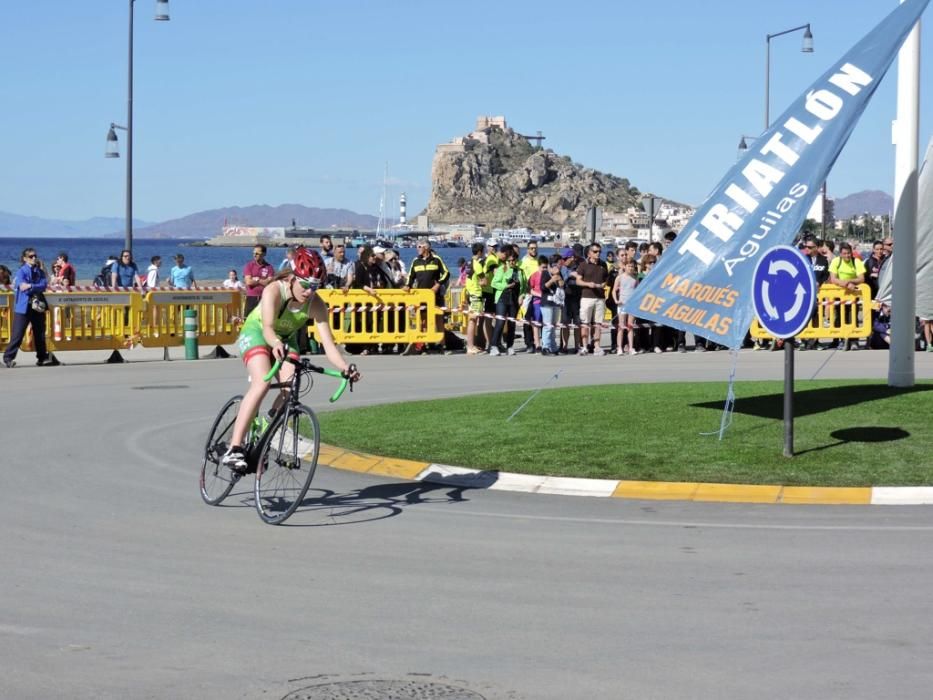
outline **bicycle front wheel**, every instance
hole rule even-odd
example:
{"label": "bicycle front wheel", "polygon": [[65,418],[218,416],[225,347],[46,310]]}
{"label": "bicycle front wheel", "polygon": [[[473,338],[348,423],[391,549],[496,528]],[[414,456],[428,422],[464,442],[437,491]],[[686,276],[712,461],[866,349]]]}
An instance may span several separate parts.
{"label": "bicycle front wheel", "polygon": [[264,522],[271,524],[281,524],[298,508],[306,494],[314,475],[320,448],[320,434],[317,418],[311,410],[304,406],[289,409],[273,423],[258,460],[255,484],[255,502],[258,513]]}
{"label": "bicycle front wheel", "polygon": [[234,396],[223,407],[217,415],[207,439],[204,450],[203,461],[200,477],[200,490],[202,498],[208,505],[217,505],[226,498],[240,477],[222,464],[222,459],[230,444],[234,425],[243,396]]}

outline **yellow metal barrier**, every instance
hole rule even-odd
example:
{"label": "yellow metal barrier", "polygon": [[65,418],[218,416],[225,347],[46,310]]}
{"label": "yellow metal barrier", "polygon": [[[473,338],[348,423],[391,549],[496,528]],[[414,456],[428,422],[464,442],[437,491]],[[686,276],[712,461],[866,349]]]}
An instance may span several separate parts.
{"label": "yellow metal barrier", "polygon": [[[82,291],[74,292],[52,291],[44,293],[50,309],[46,312],[46,337],[49,350],[55,352],[74,350],[117,350],[125,348],[139,332],[138,323],[143,301],[138,293],[128,291],[124,292]],[[30,334],[23,345],[23,349],[30,351],[33,347]]]}
{"label": "yellow metal barrier", "polygon": [[12,332],[12,326],[14,298],[14,293],[6,288],[0,289],[0,342],[4,347],[9,343]]}
{"label": "yellow metal barrier", "polygon": [[445,303],[450,312],[446,322],[446,328],[451,331],[466,332],[467,322],[468,322],[467,305],[468,294],[465,288],[461,287],[454,287],[448,289],[445,296]]}
{"label": "yellow metal barrier", "polygon": [[[435,320],[439,312],[436,305],[434,293],[430,290],[415,289],[408,291],[397,289],[385,289],[374,295],[358,290],[351,289],[347,293],[340,290],[322,290],[318,292],[329,308],[329,318],[335,341],[339,343],[412,343],[416,342],[435,343],[443,340],[443,332],[437,329]],[[313,335],[314,325],[309,327],[309,333]]]}
{"label": "yellow metal barrier", "polygon": [[[871,335],[871,292],[867,284],[860,285],[856,293],[834,285],[824,284],[819,289],[816,309],[809,325],[795,337],[799,339],[812,340],[828,338],[837,339],[866,338]],[[751,327],[751,336],[756,339],[772,339],[770,335],[764,331],[755,318]]]}
{"label": "yellow metal barrier", "polygon": [[157,290],[147,293],[140,317],[140,342],[145,347],[167,347],[183,345],[184,339],[184,312],[187,307],[198,311],[198,345],[223,345],[235,343],[239,332],[239,324],[235,319],[240,319],[242,304],[241,293],[235,290]]}

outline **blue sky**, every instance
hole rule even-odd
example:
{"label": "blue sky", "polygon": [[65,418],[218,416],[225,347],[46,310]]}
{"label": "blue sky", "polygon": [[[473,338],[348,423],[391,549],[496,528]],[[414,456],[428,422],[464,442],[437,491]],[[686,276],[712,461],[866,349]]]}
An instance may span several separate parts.
{"label": "blue sky", "polygon": [[[899,3],[895,0],[718,0],[703,4],[693,0],[534,2],[461,3],[444,0],[269,0],[171,0],[171,22],[153,22],[154,0],[136,0],[134,216],[153,222],[221,206],[293,203],[377,214],[385,162],[389,165],[391,202],[405,190],[411,215],[425,206],[430,193],[430,168],[435,145],[470,131],[478,114],[503,115],[520,133],[544,132],[545,145],[586,165],[628,178],[639,189],[698,205],[735,159],[739,136],[760,133],[764,118],[765,35],[810,22],[816,51],[802,54],[800,32],[772,40],[771,115],[773,119],[816,78]],[[0,35],[0,211],[54,218],[77,219],[123,215],[125,163],[102,157],[109,123],[126,121],[127,1],[32,0],[5,4]],[[893,190],[893,150],[890,139],[897,87],[894,63],[828,178],[829,193],[840,196],[864,189]],[[933,90],[921,95],[921,154],[933,128]],[[933,24],[928,16],[922,39],[922,75],[930,86]]]}

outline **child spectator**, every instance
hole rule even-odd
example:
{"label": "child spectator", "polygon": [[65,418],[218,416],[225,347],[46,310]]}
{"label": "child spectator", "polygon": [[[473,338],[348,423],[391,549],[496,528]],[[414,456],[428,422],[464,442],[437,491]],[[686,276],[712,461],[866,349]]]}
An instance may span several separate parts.
{"label": "child spectator", "polygon": [[888,304],[882,303],[872,323],[872,332],[869,338],[869,349],[889,349],[891,340],[890,336],[891,318],[891,310]]}
{"label": "child spectator", "polygon": [[635,320],[633,315],[629,313],[622,313],[622,309],[631,297],[638,283],[636,262],[632,261],[626,261],[623,270],[618,274],[612,291],[612,295],[619,309],[618,322],[617,355],[625,355],[625,341],[628,340],[628,352],[631,356],[636,354],[634,339],[634,330]]}
{"label": "child spectator", "polygon": [[565,281],[561,271],[562,265],[562,257],[558,252],[551,256],[548,268],[541,271],[539,285],[541,289],[542,299],[540,308],[543,327],[542,326],[541,355],[555,355],[559,354],[557,326],[560,323],[565,294],[564,289]]}
{"label": "child spectator", "polygon": [[529,352],[534,353],[543,350],[541,336],[542,310],[541,312],[542,294],[541,280],[543,275],[547,275],[548,260],[546,256],[538,256],[538,269],[528,278],[529,293],[531,300],[525,315],[525,321],[531,323],[532,335],[532,346]]}

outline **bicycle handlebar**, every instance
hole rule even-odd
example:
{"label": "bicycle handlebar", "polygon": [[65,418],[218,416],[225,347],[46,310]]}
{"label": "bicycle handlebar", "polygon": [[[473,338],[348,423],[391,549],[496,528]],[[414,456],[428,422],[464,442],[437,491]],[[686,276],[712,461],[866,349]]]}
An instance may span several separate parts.
{"label": "bicycle handlebar", "polygon": [[[316,366],[312,364],[307,360],[296,360],[290,357],[284,358],[293,364],[298,368],[313,372],[319,373],[338,378],[342,380],[339,386],[333,395],[328,399],[331,403],[336,402],[344,392],[349,385],[351,393],[352,391],[353,382],[340,371]],[[283,359],[278,359],[273,365],[268,374],[263,377],[263,381],[268,383],[277,374],[283,363]],[[355,370],[355,365],[350,365],[350,369],[351,375]]]}

